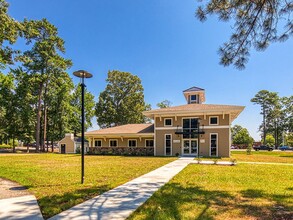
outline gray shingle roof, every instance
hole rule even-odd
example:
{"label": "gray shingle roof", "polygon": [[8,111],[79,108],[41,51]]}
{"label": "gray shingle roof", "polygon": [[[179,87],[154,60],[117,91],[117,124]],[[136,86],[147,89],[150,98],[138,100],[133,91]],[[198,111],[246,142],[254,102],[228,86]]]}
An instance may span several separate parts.
{"label": "gray shingle roof", "polygon": [[195,87],[192,87],[183,91],[183,92],[187,92],[200,91],[204,91],[204,89],[197,87],[193,86]]}

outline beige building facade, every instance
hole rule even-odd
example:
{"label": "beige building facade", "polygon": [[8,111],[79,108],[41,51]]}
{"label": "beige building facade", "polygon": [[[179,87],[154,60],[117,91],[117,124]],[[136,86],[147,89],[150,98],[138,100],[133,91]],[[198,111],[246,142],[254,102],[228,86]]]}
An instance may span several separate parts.
{"label": "beige building facade", "polygon": [[186,100],[187,104],[184,105],[152,110],[143,112],[145,116],[153,120],[153,124],[131,124],[87,132],[84,134],[89,142],[89,147],[96,148],[101,148],[108,147],[113,148],[117,147],[128,148],[153,148],[154,156],[194,156],[217,157],[230,157],[231,135],[231,124],[243,110],[245,106],[204,104],[205,100],[205,90],[197,87],[192,87],[182,92]]}

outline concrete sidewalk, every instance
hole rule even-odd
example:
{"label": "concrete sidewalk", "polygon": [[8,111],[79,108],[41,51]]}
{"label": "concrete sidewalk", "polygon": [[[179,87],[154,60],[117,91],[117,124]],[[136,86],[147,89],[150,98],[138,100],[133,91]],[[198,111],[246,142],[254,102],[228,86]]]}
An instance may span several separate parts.
{"label": "concrete sidewalk", "polygon": [[102,194],[61,213],[49,219],[51,220],[66,219],[91,219],[108,220],[110,219],[121,220],[126,218],[149,198],[161,187],[193,161],[194,157],[183,157],[153,171]]}
{"label": "concrete sidewalk", "polygon": [[41,213],[36,199],[35,196],[29,195],[25,195],[27,196],[14,197],[12,198],[0,199],[0,219],[7,220],[19,220],[17,219],[26,220],[42,220],[43,218]]}
{"label": "concrete sidewalk", "polygon": [[41,213],[35,196],[31,195],[27,188],[18,184],[18,183],[8,180],[9,179],[0,178],[0,219],[7,220],[11,219],[39,220],[43,219],[42,215]]}

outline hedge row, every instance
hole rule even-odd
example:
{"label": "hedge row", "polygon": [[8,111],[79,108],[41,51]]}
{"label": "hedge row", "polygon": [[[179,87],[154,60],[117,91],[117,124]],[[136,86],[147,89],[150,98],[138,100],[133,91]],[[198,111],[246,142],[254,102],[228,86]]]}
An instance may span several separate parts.
{"label": "hedge row", "polygon": [[88,154],[97,155],[115,155],[134,156],[154,156],[154,148],[152,147],[90,147],[89,150]]}

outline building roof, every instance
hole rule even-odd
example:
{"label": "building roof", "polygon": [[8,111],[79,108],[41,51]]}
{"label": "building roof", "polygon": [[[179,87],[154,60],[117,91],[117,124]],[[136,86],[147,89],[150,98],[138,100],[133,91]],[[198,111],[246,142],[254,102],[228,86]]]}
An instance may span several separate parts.
{"label": "building roof", "polygon": [[197,87],[194,86],[190,88],[183,91],[184,93],[187,92],[201,91],[204,91],[204,89]]}
{"label": "building roof", "polygon": [[126,124],[128,125],[124,125],[108,128],[102,129],[86,132],[85,131],[85,135],[89,136],[92,135],[129,135],[127,134],[142,135],[153,134],[154,132],[154,125],[152,124]]}
{"label": "building roof", "polygon": [[196,114],[220,113],[218,114],[226,113],[230,113],[232,117],[232,121],[233,120],[242,112],[245,107],[243,106],[227,105],[207,104],[188,104],[184,105],[176,106],[165,108],[157,109],[146,111],[143,112],[144,115],[153,119],[155,115],[159,116],[166,115],[182,115],[187,114],[185,115]]}

